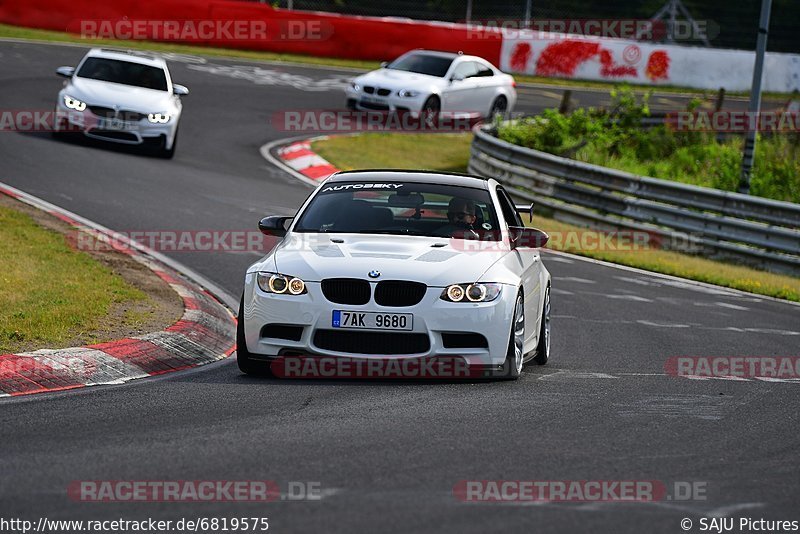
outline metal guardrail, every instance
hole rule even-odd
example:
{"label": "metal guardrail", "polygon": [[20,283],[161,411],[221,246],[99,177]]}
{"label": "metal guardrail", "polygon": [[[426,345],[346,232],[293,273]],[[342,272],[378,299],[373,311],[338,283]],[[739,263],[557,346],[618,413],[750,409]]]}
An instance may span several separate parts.
{"label": "metal guardrail", "polygon": [[800,274],[800,205],[641,176],[569,159],[511,144],[494,137],[489,126],[475,128],[469,165],[469,173],[494,178],[510,187],[513,194],[547,207],[560,219],[581,224],[587,224],[604,229],[635,229],[650,232],[675,249],[697,251],[716,257],[731,257],[763,268],[795,275]]}

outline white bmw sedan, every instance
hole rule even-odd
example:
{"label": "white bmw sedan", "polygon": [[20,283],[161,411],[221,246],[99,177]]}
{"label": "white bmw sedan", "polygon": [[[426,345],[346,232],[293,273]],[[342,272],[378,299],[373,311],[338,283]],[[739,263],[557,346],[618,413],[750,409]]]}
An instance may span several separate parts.
{"label": "white bmw sedan", "polygon": [[172,158],[176,147],[178,128],[182,110],[180,96],[188,95],[188,89],[181,85],[173,84],[165,59],[151,54],[94,48],[90,50],[76,68],[68,66],[59,67],[55,73],[68,79],[57,97],[55,135],[78,131],[91,138],[129,145],[140,145],[154,149],[163,157]]}
{"label": "white bmw sedan", "polygon": [[381,111],[459,114],[474,114],[483,117],[492,117],[512,111],[517,99],[516,84],[512,76],[502,72],[486,60],[476,56],[421,50],[414,50],[403,55],[379,69],[355,78],[346,90],[348,108],[359,110],[374,110]]}
{"label": "white bmw sedan", "polygon": [[238,318],[237,353],[239,368],[246,373],[279,374],[274,363],[288,356],[343,358],[375,361],[446,358],[457,359],[476,376],[518,378],[526,362],[546,363],[550,348],[550,276],[537,251],[549,238],[540,230],[525,228],[519,212],[531,210],[531,206],[517,207],[499,182],[465,175],[414,171],[356,171],[336,173],[321,184],[308,198],[294,217],[272,216],[262,219],[258,227],[266,234],[283,238],[274,249],[248,269]]}

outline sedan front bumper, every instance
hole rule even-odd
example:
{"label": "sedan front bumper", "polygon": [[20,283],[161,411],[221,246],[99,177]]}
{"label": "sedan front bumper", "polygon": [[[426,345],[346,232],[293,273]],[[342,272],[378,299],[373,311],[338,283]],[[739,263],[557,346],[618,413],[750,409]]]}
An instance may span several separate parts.
{"label": "sedan front bumper", "polygon": [[[441,357],[462,358],[471,366],[499,366],[505,362],[517,290],[511,286],[504,286],[500,294],[494,301],[477,303],[454,303],[440,299],[443,288],[429,287],[419,304],[406,307],[389,307],[376,304],[373,299],[363,305],[349,305],[332,303],[326,299],[318,282],[306,282],[306,294],[295,296],[266,293],[257,286],[254,273],[247,273],[244,294],[244,329],[248,352],[258,359],[272,359],[280,355],[292,354],[369,359],[400,359]],[[413,314],[412,330],[402,331],[333,328],[333,310]]]}

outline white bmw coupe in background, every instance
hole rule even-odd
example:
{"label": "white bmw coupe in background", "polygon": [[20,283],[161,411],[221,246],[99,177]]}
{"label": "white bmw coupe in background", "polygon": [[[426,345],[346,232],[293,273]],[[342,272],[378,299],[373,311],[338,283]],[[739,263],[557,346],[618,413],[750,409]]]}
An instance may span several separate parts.
{"label": "white bmw coupe in background", "polygon": [[163,58],[146,53],[95,48],[90,50],[76,68],[67,66],[59,67],[56,72],[67,79],[57,98],[54,134],[58,135],[70,131],[81,131],[85,136],[100,140],[131,145],[140,145],[155,149],[162,157],[171,158],[174,154],[182,108],[180,97],[189,93],[186,87],[173,83],[166,62]]}
{"label": "white bmw coupe in background", "polygon": [[511,112],[517,100],[516,84],[512,76],[502,72],[486,60],[476,56],[421,50],[414,50],[403,55],[379,69],[354,78],[346,91],[348,109],[404,112],[474,114],[484,118]]}
{"label": "white bmw coupe in background", "polygon": [[277,373],[272,365],[283,356],[296,356],[383,360],[394,358],[457,358],[471,370],[480,370],[481,376],[518,378],[525,362],[546,363],[550,348],[550,276],[537,251],[549,237],[542,231],[525,227],[518,212],[532,207],[515,207],[509,195],[497,181],[463,175],[414,171],[356,171],[336,173],[321,184],[293,217],[273,216],[262,219],[258,227],[266,234],[283,238],[269,254],[248,269],[238,318],[237,355],[240,369],[246,373]]}

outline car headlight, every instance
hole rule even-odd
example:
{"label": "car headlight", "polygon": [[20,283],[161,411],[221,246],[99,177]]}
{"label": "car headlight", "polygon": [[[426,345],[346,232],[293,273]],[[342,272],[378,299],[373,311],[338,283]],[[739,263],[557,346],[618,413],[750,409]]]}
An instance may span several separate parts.
{"label": "car headlight", "polygon": [[83,111],[87,108],[87,104],[68,95],[64,95],[64,103],[67,108],[72,109],[78,111]]}
{"label": "car headlight", "polygon": [[398,96],[406,98],[413,98],[419,96],[420,93],[418,91],[410,90],[401,90],[399,91],[398,92]]}
{"label": "car headlight", "polygon": [[361,87],[358,83],[352,82],[351,81],[350,85],[353,90],[357,92],[361,91]]}
{"label": "car headlight", "polygon": [[299,278],[278,273],[266,272],[257,272],[257,283],[260,289],[268,293],[283,294],[298,295],[307,293],[304,281]]}
{"label": "car headlight", "polygon": [[148,119],[150,123],[164,124],[170,121],[171,117],[168,113],[153,113],[148,115]]}
{"label": "car headlight", "polygon": [[478,283],[468,284],[453,284],[444,289],[440,297],[443,300],[451,302],[487,302],[495,300],[501,294],[502,285],[498,283]]}

